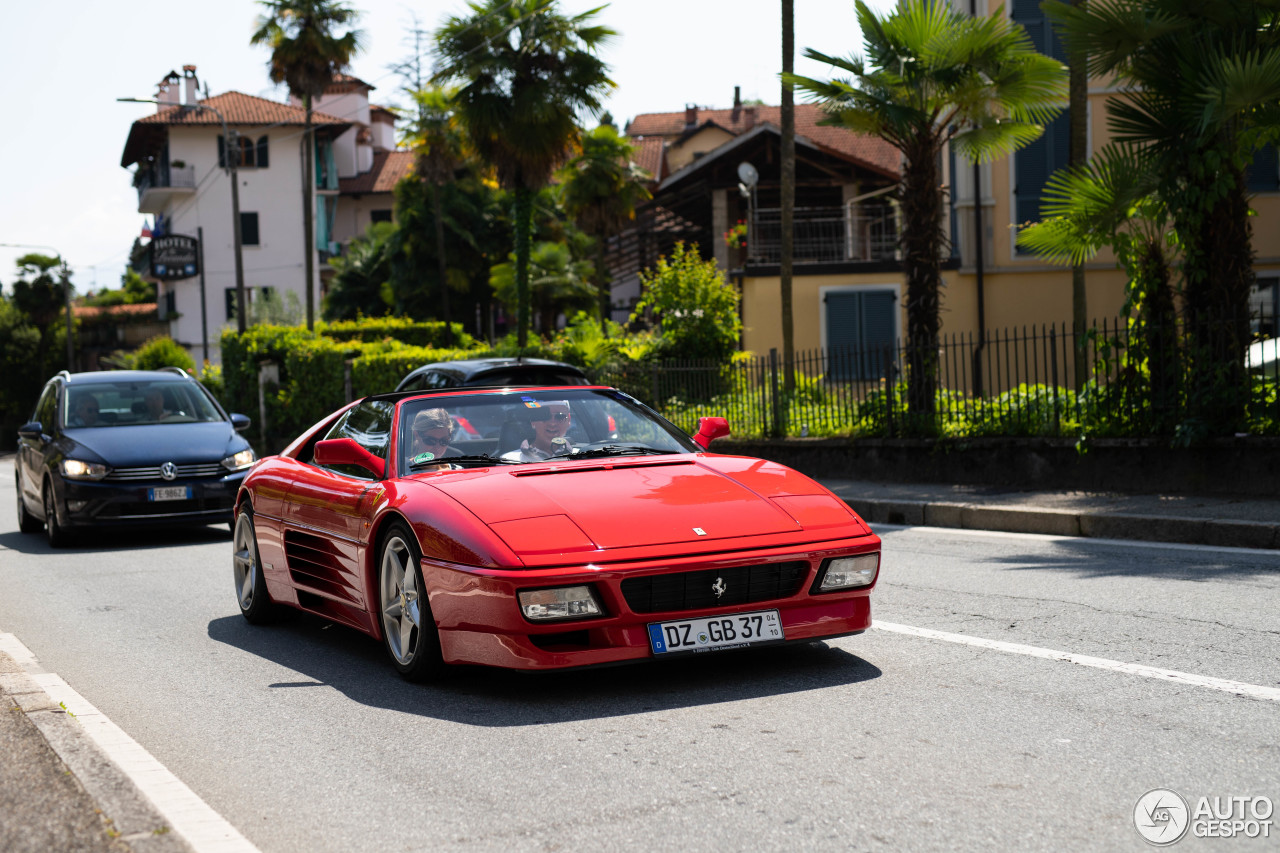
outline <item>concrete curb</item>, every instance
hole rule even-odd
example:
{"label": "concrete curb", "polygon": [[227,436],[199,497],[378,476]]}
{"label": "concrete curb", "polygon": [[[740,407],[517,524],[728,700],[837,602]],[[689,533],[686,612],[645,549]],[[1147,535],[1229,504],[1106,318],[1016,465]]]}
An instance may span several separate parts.
{"label": "concrete curb", "polygon": [[882,523],[1096,538],[1121,539],[1257,549],[1280,549],[1280,523],[1189,517],[1153,516],[1117,513],[1096,513],[1052,509],[942,502],[844,498],[845,503],[870,524]]}
{"label": "concrete curb", "polygon": [[168,823],[154,805],[94,742],[69,712],[53,699],[19,661],[0,649],[0,705],[16,704],[39,732],[49,747],[73,775],[120,836],[115,839],[136,853],[192,853],[192,848],[181,836],[169,830]]}

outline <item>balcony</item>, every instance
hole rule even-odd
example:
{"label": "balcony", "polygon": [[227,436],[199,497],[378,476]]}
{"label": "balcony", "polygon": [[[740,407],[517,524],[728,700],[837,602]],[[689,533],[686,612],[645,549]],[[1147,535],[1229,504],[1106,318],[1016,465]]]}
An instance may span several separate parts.
{"label": "balcony", "polygon": [[[895,207],[887,204],[820,208],[796,208],[793,220],[793,264],[798,265],[894,261],[900,259],[898,220]],[[781,255],[781,211],[777,208],[766,208],[754,211],[754,222],[749,224],[747,248],[739,251],[736,261],[749,265],[767,266],[780,264]]]}
{"label": "balcony", "polygon": [[195,166],[176,167],[166,163],[157,163],[144,167],[140,166],[134,178],[134,185],[138,193],[138,210],[142,213],[161,213],[165,211],[173,196],[193,194],[196,188]]}

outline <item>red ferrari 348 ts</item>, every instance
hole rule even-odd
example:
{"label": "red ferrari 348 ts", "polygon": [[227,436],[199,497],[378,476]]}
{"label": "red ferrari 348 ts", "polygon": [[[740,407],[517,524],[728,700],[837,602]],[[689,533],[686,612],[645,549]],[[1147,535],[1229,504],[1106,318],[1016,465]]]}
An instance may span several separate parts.
{"label": "red ferrari 348 ts", "polygon": [[550,669],[624,662],[795,641],[806,642],[863,632],[871,623],[869,598],[879,570],[880,540],[844,503],[814,481],[778,463],[708,452],[711,440],[730,431],[722,418],[705,418],[693,438],[616,388],[579,387],[401,392],[364,398],[322,421],[278,455],[258,460],[236,499],[233,568],[240,609],[249,622],[267,622],[283,606],[309,611],[380,638],[401,675],[422,681],[462,663],[525,669]]}

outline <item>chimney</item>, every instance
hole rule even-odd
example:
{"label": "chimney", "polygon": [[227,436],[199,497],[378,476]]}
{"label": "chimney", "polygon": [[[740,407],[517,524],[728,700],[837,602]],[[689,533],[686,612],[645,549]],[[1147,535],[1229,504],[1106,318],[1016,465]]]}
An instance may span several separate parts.
{"label": "chimney", "polygon": [[696,126],[698,114],[698,108],[695,103],[694,105],[686,105],[685,112],[685,121],[686,129]]}
{"label": "chimney", "polygon": [[198,79],[196,75],[196,65],[184,65],[183,68],[185,95],[184,103],[189,106],[197,104]]}
{"label": "chimney", "polygon": [[734,86],[734,93],[733,106],[731,116],[731,123],[735,124],[738,122],[741,110],[740,86]]}
{"label": "chimney", "polygon": [[171,71],[157,84],[157,112],[167,107],[179,104],[179,95],[178,84],[181,79],[177,72]]}
{"label": "chimney", "polygon": [[757,107],[753,105],[744,108],[744,124],[743,131],[749,131],[754,127],[757,117]]}

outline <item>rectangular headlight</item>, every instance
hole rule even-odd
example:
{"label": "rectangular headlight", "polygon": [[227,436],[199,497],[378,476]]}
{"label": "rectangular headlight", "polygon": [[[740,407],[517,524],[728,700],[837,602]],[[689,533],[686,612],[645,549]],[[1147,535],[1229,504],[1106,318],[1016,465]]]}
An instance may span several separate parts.
{"label": "rectangular headlight", "polygon": [[63,459],[60,465],[62,474],[66,477],[74,479],[99,480],[106,476],[107,467],[100,463],[87,462],[71,459]]}
{"label": "rectangular headlight", "polygon": [[877,576],[880,557],[880,551],[851,557],[837,558],[828,561],[822,580],[815,592],[824,592],[865,587],[873,584]]}
{"label": "rectangular headlight", "polygon": [[250,466],[255,460],[254,452],[250,449],[246,449],[227,457],[221,460],[221,464],[230,471],[236,471]]}
{"label": "rectangular headlight", "polygon": [[585,585],[569,587],[521,591],[517,594],[524,616],[532,621],[548,621],[586,618],[602,615],[602,610],[591,589]]}

